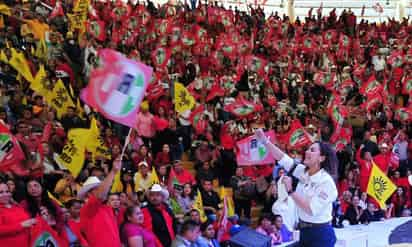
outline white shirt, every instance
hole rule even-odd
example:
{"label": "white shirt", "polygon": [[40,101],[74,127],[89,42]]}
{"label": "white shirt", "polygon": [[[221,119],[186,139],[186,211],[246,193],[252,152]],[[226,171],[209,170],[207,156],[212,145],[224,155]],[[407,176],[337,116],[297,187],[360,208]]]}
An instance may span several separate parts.
{"label": "white shirt", "polygon": [[[325,223],[332,220],[332,203],[337,199],[338,193],[334,180],[326,171],[322,169],[315,174],[311,176],[307,172],[304,165],[298,165],[292,174],[300,180],[295,191],[306,200],[310,202],[310,207],[312,214],[309,214],[297,205],[297,213],[300,220],[310,223]],[[283,166],[288,172],[292,167],[295,161],[287,155],[283,155],[285,156],[279,161],[279,165]]]}
{"label": "white shirt", "polygon": [[299,220],[297,213],[297,207],[294,201],[291,197],[286,196],[286,198],[282,200],[278,199],[272,206],[272,213],[275,215],[281,215],[283,220],[283,222],[289,231],[293,232],[296,228],[297,224]]}

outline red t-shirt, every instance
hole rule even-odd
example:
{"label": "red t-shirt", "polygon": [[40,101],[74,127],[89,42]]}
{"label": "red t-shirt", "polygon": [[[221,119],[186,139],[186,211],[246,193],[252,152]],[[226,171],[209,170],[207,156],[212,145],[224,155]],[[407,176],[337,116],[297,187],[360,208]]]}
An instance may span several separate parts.
{"label": "red t-shirt", "polygon": [[112,208],[106,205],[100,200],[93,195],[92,195],[81,209],[80,214],[80,222],[82,231],[90,247],[104,246],[119,247],[121,246],[117,221],[114,215]]}
{"label": "red t-shirt", "polygon": [[28,230],[31,228],[22,228],[21,222],[29,219],[29,216],[22,207],[13,205],[11,208],[7,208],[0,204],[0,246],[20,246],[22,247],[29,246],[30,231]]}
{"label": "red t-shirt", "polygon": [[186,170],[183,170],[180,174],[176,173],[175,172],[175,176],[179,184],[183,185],[187,183],[192,184],[192,185],[196,184],[196,182],[192,174]]}

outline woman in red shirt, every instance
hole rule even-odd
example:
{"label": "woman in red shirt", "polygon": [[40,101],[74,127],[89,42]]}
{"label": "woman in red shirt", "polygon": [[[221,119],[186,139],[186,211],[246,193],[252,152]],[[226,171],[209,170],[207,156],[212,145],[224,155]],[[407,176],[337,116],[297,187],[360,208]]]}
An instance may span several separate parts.
{"label": "woman in red shirt", "polygon": [[158,167],[162,165],[165,165],[170,164],[171,161],[170,156],[170,149],[168,144],[163,144],[162,151],[162,152],[157,153],[155,163],[156,166]]}
{"label": "woman in red shirt", "polygon": [[30,227],[36,224],[36,219],[31,219],[24,209],[19,206],[12,203],[11,197],[12,195],[6,183],[0,181],[0,246],[12,246],[17,245],[22,247],[29,246],[30,231]]}
{"label": "woman in red shirt", "polygon": [[394,209],[393,213],[395,217],[401,217],[402,213],[404,209],[410,208],[410,202],[407,197],[405,192],[404,187],[398,187],[397,190],[397,192],[393,195],[392,200],[392,204],[393,202]]}

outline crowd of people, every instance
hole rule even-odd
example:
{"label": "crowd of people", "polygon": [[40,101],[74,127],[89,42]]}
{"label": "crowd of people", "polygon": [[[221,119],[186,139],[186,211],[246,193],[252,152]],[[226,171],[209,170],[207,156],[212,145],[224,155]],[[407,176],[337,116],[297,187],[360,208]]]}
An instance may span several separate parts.
{"label": "crowd of people", "polygon": [[[411,188],[412,162],[411,128],[412,112],[409,102],[412,89],[411,25],[409,19],[390,19],[378,24],[358,19],[349,9],[338,15],[335,10],[325,15],[320,7],[315,15],[310,11],[304,20],[292,20],[275,12],[267,17],[260,6],[248,6],[248,11],[239,11],[236,7],[227,9],[217,3],[194,1],[156,7],[152,1],[134,3],[70,0],[22,1],[7,0],[0,4],[0,109],[1,131],[12,133],[25,155],[21,162],[5,166],[0,163],[0,245],[27,246],[33,241],[32,228],[44,221],[58,235],[63,246],[175,246],[229,246],[229,239],[244,228],[255,227],[256,231],[271,238],[273,245],[291,241],[298,222],[295,203],[278,180],[287,172],[280,164],[241,166],[237,164],[237,141],[254,134],[260,128],[275,131],[277,144],[294,160],[303,161],[305,147],[320,140],[334,146],[339,163],[330,169],[339,193],[333,209],[333,227],[379,221],[394,217],[411,216],[412,200]],[[97,53],[100,48],[114,49],[153,68],[154,72],[128,143],[124,148],[128,128],[105,118],[79,100],[80,90],[86,86],[92,70],[100,65]],[[69,131],[78,128],[88,128],[95,119],[101,133],[100,154],[87,149],[79,174],[73,174],[57,161],[65,146]],[[371,168],[375,163],[398,187],[383,209],[367,195],[367,189]],[[175,111],[174,82],[181,82],[198,102],[193,109],[181,112]],[[46,100],[46,95],[60,81],[74,103],[62,111]],[[87,14],[83,28],[74,27],[73,17],[80,2],[86,3]],[[284,136],[297,128],[303,132],[293,142]],[[40,70],[44,70],[46,77],[39,81],[43,88],[33,85]],[[3,160],[10,147],[1,146],[0,156]],[[226,203],[231,201],[235,213],[228,215]],[[227,192],[229,200],[218,191],[220,185]],[[200,196],[203,208],[196,207],[196,200]],[[259,208],[257,216],[252,213],[252,208]],[[28,64],[29,71],[23,72],[24,63]],[[119,172],[121,183],[114,183]],[[24,57],[16,64],[17,56]]]}

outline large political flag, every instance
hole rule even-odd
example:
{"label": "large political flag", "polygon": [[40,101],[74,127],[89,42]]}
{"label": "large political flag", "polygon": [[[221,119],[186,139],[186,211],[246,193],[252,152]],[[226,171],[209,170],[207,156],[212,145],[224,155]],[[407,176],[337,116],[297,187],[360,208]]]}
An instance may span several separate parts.
{"label": "large political flag", "polygon": [[[257,140],[255,135],[248,137],[237,142],[237,154],[236,152],[237,163],[240,165],[255,165],[270,164],[275,162],[275,160],[272,156],[268,151],[265,145]],[[271,131],[265,132],[265,135],[273,142],[275,138],[275,134],[273,130]]]}
{"label": "large political flag", "polygon": [[367,188],[367,193],[378,202],[381,208],[385,208],[385,203],[386,201],[392,194],[396,189],[396,185],[392,182],[378,166],[372,161],[372,167]]}
{"label": "large political flag", "polygon": [[137,114],[140,104],[143,99],[145,92],[152,75],[152,68],[136,61],[127,58],[122,54],[110,49],[103,49],[98,52],[100,66],[92,71],[90,77],[90,81],[87,87],[82,90],[81,97],[87,104],[95,109],[107,118],[132,128],[135,127]]}

